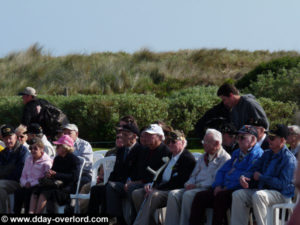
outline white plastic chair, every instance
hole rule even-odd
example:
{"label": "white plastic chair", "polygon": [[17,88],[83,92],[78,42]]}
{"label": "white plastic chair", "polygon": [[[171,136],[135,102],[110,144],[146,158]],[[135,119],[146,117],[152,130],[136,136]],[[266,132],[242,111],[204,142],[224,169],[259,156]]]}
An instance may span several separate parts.
{"label": "white plastic chair", "polygon": [[105,153],[102,152],[104,151],[96,151],[94,152],[93,153],[93,163],[94,163],[100,159],[104,158]]}
{"label": "white plastic chair", "polygon": [[[83,170],[84,167],[86,162],[85,158],[81,157],[82,156],[77,156],[79,159],[81,163],[81,166],[78,179],[77,183],[76,192],[75,194],[70,194],[71,202],[72,205],[72,200],[74,197],[74,196],[78,195],[79,191],[80,184]],[[58,214],[62,214],[64,213],[65,205],[59,206],[57,203],[56,205],[56,210]],[[76,208],[77,207],[78,209],[77,202],[75,202],[75,208],[74,212],[77,213]]]}
{"label": "white plastic chair", "polygon": [[198,159],[202,154],[203,153],[194,152],[192,153],[196,161],[198,160]]}
{"label": "white plastic chair", "polygon": [[[98,174],[98,170],[101,165],[103,165],[104,173],[104,184],[106,184],[111,173],[114,167],[115,162],[116,158],[115,156],[111,156],[103,158],[97,160],[93,165],[92,170],[92,175],[91,188],[96,185]],[[76,194],[71,195],[71,199],[75,200],[75,208],[74,212],[76,213],[80,213],[79,200],[80,199],[90,199],[90,193],[86,194],[81,194],[78,192],[76,192]]]}

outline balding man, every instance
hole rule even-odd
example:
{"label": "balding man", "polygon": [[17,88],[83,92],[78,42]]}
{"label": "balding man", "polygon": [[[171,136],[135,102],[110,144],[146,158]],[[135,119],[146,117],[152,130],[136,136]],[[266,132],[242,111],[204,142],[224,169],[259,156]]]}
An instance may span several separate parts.
{"label": "balding man", "polygon": [[263,151],[257,143],[257,131],[255,127],[247,125],[244,125],[238,132],[239,149],[235,150],[232,155],[231,159],[226,162],[218,171],[214,182],[211,189],[197,193],[193,201],[191,210],[190,223],[192,225],[204,224],[205,216],[205,208],[213,208],[213,225],[217,225],[224,224],[226,217],[226,211],[231,207],[231,195],[233,191],[243,188],[241,187],[239,180],[240,175],[251,167],[254,161],[258,159],[263,153]]}
{"label": "balding man", "polygon": [[189,179],[185,184],[185,188],[171,191],[168,196],[166,219],[165,224],[168,225],[178,224],[183,225],[189,225],[188,219],[189,221],[190,211],[193,199],[196,193],[200,191],[207,190],[212,184],[215,178],[216,173],[220,167],[222,167],[225,162],[231,158],[229,154],[223,149],[222,144],[222,134],[218,131],[214,129],[207,129],[206,133],[203,140],[205,153],[200,156],[196,165]]}

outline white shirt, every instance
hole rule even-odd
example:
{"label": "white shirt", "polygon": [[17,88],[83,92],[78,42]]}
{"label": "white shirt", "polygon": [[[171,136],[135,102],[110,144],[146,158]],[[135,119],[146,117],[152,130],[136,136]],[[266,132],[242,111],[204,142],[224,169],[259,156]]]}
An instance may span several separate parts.
{"label": "white shirt", "polygon": [[164,171],[162,178],[162,183],[165,183],[169,181],[171,177],[172,171],[174,166],[178,160],[183,151],[180,152],[180,153],[175,156],[172,156],[172,157],[167,166],[165,170]]}
{"label": "white shirt", "polygon": [[261,146],[265,139],[266,138],[266,134],[265,133],[261,140],[256,143],[260,144],[258,145]]}
{"label": "white shirt", "polygon": [[56,153],[54,148],[48,140],[46,136],[44,134],[43,137],[41,139],[44,145],[44,152],[48,154],[48,156],[52,157],[53,158],[55,157]]}

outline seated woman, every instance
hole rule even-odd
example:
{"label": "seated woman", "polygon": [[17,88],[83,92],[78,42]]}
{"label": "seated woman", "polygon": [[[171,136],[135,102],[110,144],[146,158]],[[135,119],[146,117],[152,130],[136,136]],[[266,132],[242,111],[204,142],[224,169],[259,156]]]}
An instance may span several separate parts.
{"label": "seated woman", "polygon": [[22,205],[24,204],[25,209],[25,213],[28,213],[29,209],[30,199],[32,191],[35,189],[39,182],[38,180],[45,175],[45,174],[52,166],[52,160],[44,151],[44,144],[40,138],[35,138],[31,140],[31,144],[29,148],[32,154],[26,159],[25,163],[20,180],[21,189],[19,189],[13,194],[15,195],[14,200],[14,212],[18,214],[21,212]]}
{"label": "seated woman", "polygon": [[76,192],[76,186],[80,169],[80,160],[72,153],[74,150],[74,142],[72,138],[68,135],[64,135],[59,138],[59,140],[53,143],[57,145],[56,150],[57,154],[54,159],[52,168],[46,173],[46,179],[53,180],[56,184],[61,183],[63,184],[55,186],[53,185],[46,186],[41,186],[34,191],[31,198],[30,205],[30,209],[29,213],[39,214],[43,212],[46,205],[47,205],[47,213],[54,213],[55,206],[54,208],[55,202],[59,205],[64,205],[70,203],[70,194]]}

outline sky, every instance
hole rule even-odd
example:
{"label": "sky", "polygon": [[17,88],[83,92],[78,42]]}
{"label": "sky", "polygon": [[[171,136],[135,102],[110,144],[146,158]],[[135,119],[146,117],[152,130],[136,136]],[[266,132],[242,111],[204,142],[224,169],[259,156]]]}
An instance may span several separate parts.
{"label": "sky", "polygon": [[294,0],[163,0],[0,0],[0,57],[4,57],[12,52],[22,51],[35,43],[39,43],[47,53],[56,56],[71,54],[88,54],[107,51],[114,52],[123,51],[131,53],[146,48],[154,52],[175,51],[183,49],[218,48],[249,50],[267,50],[271,51],[288,50],[300,51],[300,0]]}

